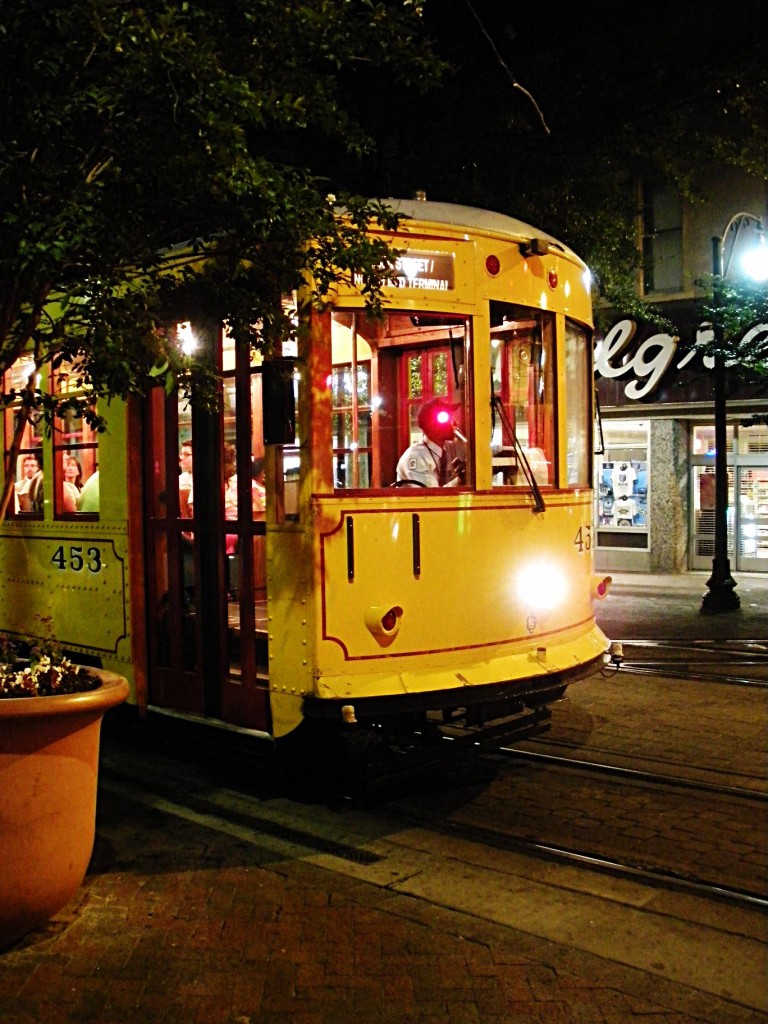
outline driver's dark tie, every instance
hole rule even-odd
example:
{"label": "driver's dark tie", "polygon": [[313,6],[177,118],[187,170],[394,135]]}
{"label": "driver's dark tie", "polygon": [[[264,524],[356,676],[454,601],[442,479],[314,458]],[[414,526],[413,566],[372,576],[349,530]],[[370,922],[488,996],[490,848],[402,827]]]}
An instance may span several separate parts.
{"label": "driver's dark tie", "polygon": [[440,486],[445,486],[448,481],[449,477],[448,457],[446,451],[443,449],[440,461],[440,465],[439,480]]}

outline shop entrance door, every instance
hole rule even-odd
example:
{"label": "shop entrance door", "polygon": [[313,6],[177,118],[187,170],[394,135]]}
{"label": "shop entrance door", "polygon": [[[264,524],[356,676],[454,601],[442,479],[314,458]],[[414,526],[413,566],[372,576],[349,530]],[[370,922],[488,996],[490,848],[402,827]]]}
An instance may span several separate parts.
{"label": "shop entrance door", "polygon": [[245,352],[241,358],[233,341],[216,332],[208,341],[224,380],[221,413],[200,412],[156,389],[147,401],[144,428],[146,447],[145,467],[148,637],[148,691],[149,705],[253,729],[270,731],[266,618],[267,613],[265,499],[261,469],[262,456],[261,375]]}
{"label": "shop entrance door", "polygon": [[[714,468],[710,466],[694,466],[693,471],[693,496],[694,500],[691,568],[701,570],[711,569],[715,548],[715,477]],[[734,503],[734,482],[733,471],[729,466],[728,475],[727,553],[733,567],[734,553],[733,547],[734,527],[733,515]]]}
{"label": "shop entrance door", "polygon": [[738,481],[738,534],[737,569],[743,571],[768,572],[768,467],[739,468]]}

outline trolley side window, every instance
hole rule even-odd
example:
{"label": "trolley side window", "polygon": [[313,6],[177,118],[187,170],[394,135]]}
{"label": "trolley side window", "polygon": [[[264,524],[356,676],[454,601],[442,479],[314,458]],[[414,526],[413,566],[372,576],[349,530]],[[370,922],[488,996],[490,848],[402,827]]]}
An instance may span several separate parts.
{"label": "trolley side window", "polygon": [[[19,402],[5,412],[5,464],[10,460],[14,438],[18,444],[14,478],[14,492],[9,508],[9,514],[20,518],[41,519],[44,515],[44,508],[52,506],[55,519],[86,514],[98,515],[98,435],[80,411],[67,404],[67,398],[81,399],[83,395],[76,366],[68,363],[50,372],[52,388],[60,401],[61,415],[55,416],[50,447],[45,448],[52,458],[45,470],[43,456],[44,446],[42,414],[35,410],[26,413],[25,422],[21,427],[22,406]],[[25,388],[34,365],[29,358],[18,360],[6,375],[5,390],[15,389],[18,393]]]}
{"label": "trolley side window", "polygon": [[565,348],[565,386],[566,422],[568,445],[566,456],[566,484],[572,487],[592,487],[592,480],[591,397],[591,368],[590,364],[591,334],[585,327],[566,319]]}
{"label": "trolley side window", "polygon": [[53,386],[57,395],[62,400],[63,413],[55,418],[53,436],[53,486],[54,514],[56,518],[66,518],[72,515],[98,515],[99,507],[98,469],[99,463],[98,434],[80,412],[66,407],[66,398],[84,398],[79,381],[80,374],[76,363],[64,363],[53,372]]}
{"label": "trolley side window", "polygon": [[[336,489],[368,489],[394,486],[398,479],[398,461],[411,445],[423,441],[424,405],[438,398],[450,412],[457,434],[442,445],[448,466],[456,458],[467,468],[460,481],[456,478],[453,485],[470,485],[471,477],[466,439],[471,434],[465,366],[470,365],[470,341],[469,322],[466,318],[407,313],[388,312],[381,320],[368,319],[363,312],[336,310],[332,316],[332,369],[331,373],[333,472]],[[425,486],[443,486],[448,481],[437,448],[435,475]]]}
{"label": "trolley side window", "polygon": [[526,462],[537,484],[552,485],[554,481],[556,425],[555,421],[554,388],[555,317],[552,313],[510,303],[491,301],[490,305],[491,397],[493,411],[492,430],[492,469],[494,486],[527,486],[526,474],[521,467],[522,459]]}
{"label": "trolley side window", "polygon": [[[21,425],[22,409],[21,404],[17,403],[6,408],[4,418],[5,464],[7,468],[15,436],[18,444],[14,478],[14,492],[8,507],[8,515],[23,518],[41,519],[43,515],[43,431],[39,416],[34,413],[27,415],[25,424]],[[26,387],[30,375],[34,370],[34,361],[21,358],[5,373],[4,390],[7,394],[13,389],[18,393]]]}

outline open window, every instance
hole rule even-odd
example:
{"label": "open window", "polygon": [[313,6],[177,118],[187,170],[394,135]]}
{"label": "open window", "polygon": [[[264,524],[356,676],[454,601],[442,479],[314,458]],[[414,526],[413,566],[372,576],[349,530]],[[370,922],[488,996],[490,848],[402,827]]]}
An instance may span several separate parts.
{"label": "open window", "polygon": [[[65,518],[71,515],[99,515],[99,496],[98,477],[99,463],[98,434],[80,413],[65,407],[63,413],[55,420],[53,436],[53,484],[54,512],[56,518]],[[65,363],[52,372],[55,391],[61,399],[84,397],[77,383],[80,377],[76,364]]]}
{"label": "open window", "polygon": [[440,399],[451,412],[455,434],[441,445],[449,464],[457,458],[467,467],[460,484],[471,485],[471,464],[468,448],[471,426],[466,369],[470,364],[470,331],[468,318],[397,312],[389,312],[380,320],[369,319],[361,312],[335,311],[332,316],[332,429],[334,485],[338,488],[377,488],[393,486],[397,481],[397,465],[403,452],[423,438],[420,410],[432,399]]}
{"label": "open window", "polygon": [[490,306],[491,379],[493,415],[492,448],[493,485],[530,487],[532,478],[534,485],[552,485],[554,481],[555,457],[554,376],[555,314],[515,304],[491,301]]}
{"label": "open window", "polygon": [[[44,494],[43,485],[43,444],[41,417],[33,413],[26,419],[20,439],[14,473],[14,491],[8,509],[8,515],[23,518],[42,518]],[[26,387],[29,376],[35,368],[32,358],[18,360],[5,374],[4,389],[7,393],[13,389],[18,393]],[[4,430],[5,454],[4,465],[8,466],[13,440],[19,427],[22,414],[21,403],[7,407],[4,417]]]}
{"label": "open window", "polygon": [[592,483],[592,444],[591,397],[592,383],[590,370],[591,333],[581,325],[566,318],[565,325],[565,368],[564,379],[567,446],[566,459],[566,485],[573,487],[590,487]]}

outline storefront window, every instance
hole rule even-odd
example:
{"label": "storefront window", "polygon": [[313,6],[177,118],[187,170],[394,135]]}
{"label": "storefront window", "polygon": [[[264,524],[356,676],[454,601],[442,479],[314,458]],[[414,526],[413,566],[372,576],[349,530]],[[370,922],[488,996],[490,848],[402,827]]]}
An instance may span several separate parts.
{"label": "storefront window", "polygon": [[[715,456],[715,430],[714,425],[698,425],[693,428],[692,453],[695,456]],[[729,425],[727,428],[726,441],[727,451],[730,455],[733,451],[734,439],[734,427]]]}
{"label": "storefront window", "polygon": [[751,425],[740,425],[738,429],[738,451],[740,455],[751,455],[768,456],[768,422],[762,423],[757,422]]}
{"label": "storefront window", "polygon": [[597,458],[595,487],[597,499],[598,547],[648,549],[649,472],[649,421],[640,421],[603,421],[604,453]]}
{"label": "storefront window", "polygon": [[739,543],[738,562],[740,568],[763,572],[768,570],[768,465],[761,468],[740,468],[738,475],[739,497],[738,515]]}
{"label": "storefront window", "polygon": [[[735,571],[768,571],[768,425],[761,422],[728,424],[727,431],[727,487],[726,496],[727,552]],[[695,425],[692,432],[692,490],[691,567],[695,569],[709,569],[714,556],[715,538],[715,464],[714,427],[709,424]]]}
{"label": "storefront window", "polygon": [[[714,555],[715,525],[715,476],[714,465],[693,466],[693,564],[696,565],[696,558],[712,559]],[[733,476],[730,470],[728,476],[728,503],[732,508],[733,498]],[[729,548],[732,544],[732,530],[729,522]]]}

